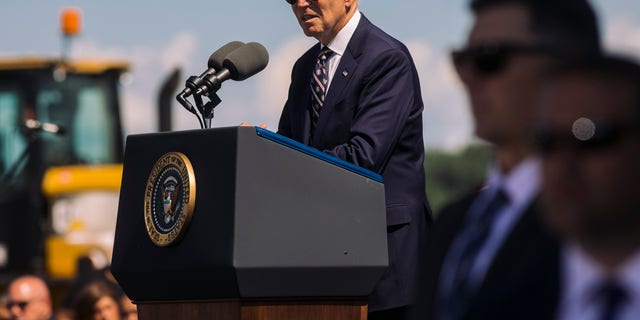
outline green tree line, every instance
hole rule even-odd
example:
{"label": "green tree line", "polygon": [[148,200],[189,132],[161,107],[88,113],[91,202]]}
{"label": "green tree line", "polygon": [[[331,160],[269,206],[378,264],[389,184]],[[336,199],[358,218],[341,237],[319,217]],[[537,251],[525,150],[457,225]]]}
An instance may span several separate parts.
{"label": "green tree line", "polygon": [[439,150],[427,150],[425,156],[426,185],[427,195],[434,215],[437,215],[444,205],[473,190],[479,186],[485,177],[488,165],[491,158],[491,151],[489,146],[484,144],[472,144],[461,150],[454,152],[450,152]]}

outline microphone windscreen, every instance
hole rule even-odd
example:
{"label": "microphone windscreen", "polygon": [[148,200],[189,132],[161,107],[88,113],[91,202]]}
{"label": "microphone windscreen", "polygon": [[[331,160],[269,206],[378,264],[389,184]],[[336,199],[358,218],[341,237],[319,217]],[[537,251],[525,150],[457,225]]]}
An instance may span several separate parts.
{"label": "microphone windscreen", "polygon": [[235,50],[245,45],[242,41],[231,41],[220,48],[210,55],[208,62],[208,67],[217,70],[221,70],[223,67],[223,62],[228,55]]}
{"label": "microphone windscreen", "polygon": [[258,43],[254,42],[250,42],[234,51],[229,54],[223,63],[223,67],[229,70],[231,74],[231,79],[238,81],[244,80],[263,70],[268,65],[269,56],[265,47]]}

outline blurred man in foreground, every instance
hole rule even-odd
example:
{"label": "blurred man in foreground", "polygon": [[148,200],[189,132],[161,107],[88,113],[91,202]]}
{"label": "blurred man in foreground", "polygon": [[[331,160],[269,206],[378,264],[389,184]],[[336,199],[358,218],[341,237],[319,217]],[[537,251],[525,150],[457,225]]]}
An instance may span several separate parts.
{"label": "blurred man in foreground", "polygon": [[640,319],[640,65],[627,59],[610,57],[571,64],[552,73],[544,87],[540,102],[540,115],[536,139],[543,158],[543,197],[545,222],[564,239],[559,274],[560,295],[557,319],[565,320],[574,319],[588,320],[605,319]]}
{"label": "blurred man in foreground", "polygon": [[540,281],[548,270],[553,270],[557,249],[557,242],[543,227],[538,215],[539,173],[540,162],[530,138],[531,124],[535,111],[535,101],[545,70],[560,62],[587,55],[596,54],[600,51],[600,39],[594,12],[586,0],[474,0],[469,3],[475,19],[464,49],[452,52],[453,62],[467,92],[477,137],[491,143],[495,158],[483,188],[447,206],[438,216],[432,232],[426,257],[427,269],[424,288],[425,303],[419,313],[427,313],[427,319],[548,319],[554,312],[556,299],[549,294],[548,282]]}

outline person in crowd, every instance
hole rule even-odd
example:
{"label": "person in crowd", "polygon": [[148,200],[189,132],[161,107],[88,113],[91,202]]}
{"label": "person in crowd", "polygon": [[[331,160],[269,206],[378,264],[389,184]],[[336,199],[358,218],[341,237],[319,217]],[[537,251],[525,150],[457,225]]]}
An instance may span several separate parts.
{"label": "person in crowd", "polygon": [[559,306],[556,316],[558,320],[640,319],[640,182],[640,65],[634,60],[617,56],[608,56],[601,58],[574,62],[555,70],[547,77],[539,99],[540,112],[536,124],[536,141],[543,159],[543,206],[542,215],[547,225],[563,239],[558,273],[546,276],[558,280],[559,293]]}
{"label": "person in crowd", "polygon": [[49,287],[45,281],[39,277],[32,275],[23,275],[12,280],[8,288],[8,300],[6,304],[12,319],[37,320],[48,320],[52,318],[53,310]]}
{"label": "person in crowd", "polygon": [[73,320],[73,304],[78,294],[90,283],[101,281],[107,284],[114,291],[120,295],[124,295],[121,288],[113,276],[109,266],[100,268],[96,268],[92,260],[88,257],[80,257],[77,262],[77,272],[76,276],[70,285],[65,294],[62,298],[58,307],[55,311],[55,316],[56,320]]}
{"label": "person in crowd", "polygon": [[406,46],[374,25],[359,11],[358,0],[287,0],[304,34],[319,41],[299,58],[293,67],[288,97],[279,121],[278,133],[342,159],[380,174],[384,181],[385,187],[389,266],[369,298],[369,319],[404,319],[408,306],[415,302],[419,257],[424,251],[426,236],[431,217],[425,191],[424,151],[422,119],[423,105],[418,75],[412,58]]}
{"label": "person in crowd", "polygon": [[555,310],[555,298],[547,295],[550,283],[539,280],[555,266],[554,261],[557,257],[557,241],[544,227],[538,215],[538,198],[540,190],[540,160],[530,137],[531,125],[536,107],[536,97],[545,71],[557,64],[579,57],[600,54],[600,37],[593,9],[586,0],[473,0],[469,4],[474,17],[465,48],[452,52],[452,59],[458,74],[466,90],[474,123],[475,135],[491,145],[494,157],[483,185],[477,190],[446,206],[437,217],[429,239],[429,247],[424,256],[427,266],[421,289],[423,302],[415,311],[416,318],[455,320],[460,319],[549,319]]}
{"label": "person in crowd", "polygon": [[121,297],[120,303],[122,307],[123,316],[123,320],[138,320],[137,305],[133,303],[129,297],[123,294]]}
{"label": "person in crowd", "polygon": [[121,320],[123,312],[120,303],[122,296],[104,281],[96,281],[87,284],[78,294],[75,299],[74,306],[74,320]]}
{"label": "person in crowd", "polygon": [[0,294],[0,320],[9,320],[11,315],[9,310],[7,306],[8,298],[6,294],[2,294],[1,296]]}

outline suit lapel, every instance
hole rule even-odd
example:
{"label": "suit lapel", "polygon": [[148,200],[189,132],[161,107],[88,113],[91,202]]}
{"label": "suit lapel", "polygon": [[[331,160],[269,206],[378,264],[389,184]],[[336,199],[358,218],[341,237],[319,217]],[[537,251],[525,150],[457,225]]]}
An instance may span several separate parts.
{"label": "suit lapel", "polygon": [[[488,270],[485,278],[487,282],[492,283],[504,277],[505,272],[513,269],[514,265],[514,257],[531,257],[530,252],[526,252],[523,248],[531,246],[538,247],[538,244],[532,242],[538,241],[543,231],[541,224],[538,220],[537,204],[535,200],[534,202],[530,204],[511,230],[500,248],[496,253],[493,262]],[[540,247],[546,245],[546,243],[539,243]],[[521,259],[516,260],[521,262]]]}
{"label": "suit lapel", "polygon": [[329,91],[326,97],[324,106],[329,107],[327,110],[331,110],[334,106],[344,98],[343,92],[352,78],[353,73],[357,67],[357,63],[348,49],[343,56],[333,77]]}
{"label": "suit lapel", "polygon": [[332,79],[328,94],[327,94],[321,111],[318,120],[314,142],[315,145],[321,145],[322,137],[325,128],[331,117],[336,105],[345,98],[344,92],[348,85],[357,66],[357,63],[349,51],[347,50],[341,59],[340,63]]}
{"label": "suit lapel", "polygon": [[542,294],[541,300],[537,302],[541,310],[553,309],[555,305],[555,291],[546,289],[556,285],[552,272],[556,269],[557,260],[557,240],[545,230],[539,217],[539,210],[537,201],[533,201],[522,215],[509,234],[496,254],[483,282],[475,296],[473,305],[480,308],[499,308],[493,304],[503,298],[515,294],[534,297],[538,294]]}

